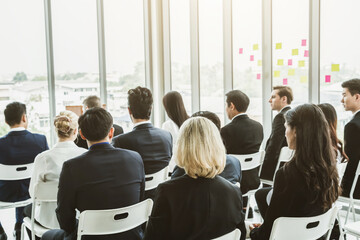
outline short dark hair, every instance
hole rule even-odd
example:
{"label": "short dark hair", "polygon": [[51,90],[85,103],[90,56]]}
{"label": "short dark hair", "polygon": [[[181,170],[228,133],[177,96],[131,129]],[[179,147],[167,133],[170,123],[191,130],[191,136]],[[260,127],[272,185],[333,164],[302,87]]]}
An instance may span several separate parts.
{"label": "short dark hair", "polygon": [[14,126],[15,124],[19,124],[24,113],[25,115],[26,113],[26,105],[22,103],[18,102],[12,102],[6,106],[6,108],[4,111],[5,119],[6,123],[10,126]]}
{"label": "short dark hair", "polygon": [[360,79],[353,79],[346,81],[341,84],[342,88],[347,88],[350,93],[352,96],[356,94],[360,94]]}
{"label": "short dark hair", "polygon": [[84,105],[90,109],[90,108],[97,107],[101,107],[101,102],[99,97],[95,95],[91,95],[84,99],[83,104]]}
{"label": "short dark hair", "polygon": [[277,93],[281,99],[284,96],[288,97],[287,98],[287,103],[290,104],[293,100],[293,93],[291,88],[287,86],[275,86],[274,85],[273,90],[278,90],[278,93]]}
{"label": "short dark hair", "polygon": [[147,88],[138,86],[138,87],[129,90],[128,93],[128,105],[134,118],[139,119],[150,119],[151,112],[152,108],[153,100],[151,91]]}
{"label": "short dark hair", "polygon": [[226,100],[228,106],[230,106],[231,103],[233,103],[235,107],[238,112],[246,112],[249,105],[250,101],[247,95],[241,91],[239,90],[232,90],[226,94],[227,99]]}
{"label": "short dark hair", "polygon": [[199,111],[195,113],[190,117],[204,117],[208,119],[214,123],[215,125],[219,130],[220,131],[221,126],[221,122],[219,117],[214,113],[209,111]]}
{"label": "short dark hair", "polygon": [[90,141],[99,141],[105,138],[108,134],[110,130],[113,126],[113,119],[110,113],[105,110],[105,109],[97,107],[95,107],[88,110],[82,115],[80,117],[78,120],[79,126],[79,130],[80,128],[81,132],[86,139]]}

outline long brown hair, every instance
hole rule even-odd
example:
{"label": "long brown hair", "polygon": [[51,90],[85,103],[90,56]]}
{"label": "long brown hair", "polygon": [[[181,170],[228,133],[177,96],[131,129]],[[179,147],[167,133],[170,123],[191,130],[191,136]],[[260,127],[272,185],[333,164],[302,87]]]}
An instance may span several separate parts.
{"label": "long brown hair", "polygon": [[183,100],[179,92],[175,91],[171,91],[166,94],[163,98],[163,104],[169,118],[176,123],[176,125],[180,128],[184,121],[188,119],[189,117],[185,109],[184,105]]}
{"label": "long brown hair", "polygon": [[324,115],[320,108],[313,104],[304,104],[290,110],[285,114],[286,124],[296,131],[296,144],[294,156],[289,163],[285,165],[285,170],[288,170],[287,174],[291,174],[292,169],[290,166],[295,165],[295,168],[302,174],[308,189],[310,189],[315,193],[315,198],[313,202],[322,206],[324,210],[330,208],[332,204],[336,201],[341,191],[339,185],[339,179],[337,170],[335,153],[332,146],[329,127]]}

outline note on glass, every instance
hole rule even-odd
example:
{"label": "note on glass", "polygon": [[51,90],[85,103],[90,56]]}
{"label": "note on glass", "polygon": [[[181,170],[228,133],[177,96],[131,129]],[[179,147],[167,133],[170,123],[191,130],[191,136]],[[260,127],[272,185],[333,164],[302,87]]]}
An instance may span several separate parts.
{"label": "note on glass", "polygon": [[243,48],[239,48],[239,54],[243,54]]}
{"label": "note on glass", "polygon": [[276,49],[282,49],[282,43],[276,43]]}
{"label": "note on glass", "polygon": [[274,77],[280,77],[280,71],[274,71]]}
{"label": "note on glass", "polygon": [[283,85],[287,85],[288,84],[288,80],[289,79],[285,78],[283,80]]}
{"label": "note on glass", "polygon": [[307,43],[306,39],[303,39],[301,45],[302,46],[306,46],[306,41]]}
{"label": "note on glass", "polygon": [[295,74],[295,69],[289,69],[288,72],[289,77],[290,76],[294,76]]}
{"label": "note on glass", "polygon": [[304,57],[309,57],[309,52],[310,51],[306,50],[304,52]]}
{"label": "note on glass", "polygon": [[258,66],[262,66],[262,60],[258,60]]}
{"label": "note on glass", "polygon": [[292,59],[288,59],[288,65],[291,66],[292,64]]}
{"label": "note on glass", "polygon": [[254,61],[254,55],[250,55],[250,61]]}
{"label": "note on glass", "polygon": [[298,49],[292,49],[292,55],[298,55]]}
{"label": "note on glass", "polygon": [[298,66],[300,67],[304,67],[305,65],[305,61],[302,60],[298,62]]}
{"label": "note on glass", "polygon": [[340,67],[339,64],[332,64],[331,69],[332,72],[339,71],[340,71]]}
{"label": "note on glass", "polygon": [[257,78],[256,76],[257,79],[261,79],[261,74],[257,74]]}
{"label": "note on glass", "polygon": [[326,83],[330,83],[331,81],[331,76],[329,75],[325,75],[325,81]]}
{"label": "note on glass", "polygon": [[253,50],[258,50],[259,46],[258,44],[254,44],[253,46]]}
{"label": "note on glass", "polygon": [[300,78],[300,82],[303,83],[307,83],[308,79],[307,76],[301,76]]}
{"label": "note on glass", "polygon": [[283,59],[278,59],[277,64],[277,65],[282,66],[283,64]]}

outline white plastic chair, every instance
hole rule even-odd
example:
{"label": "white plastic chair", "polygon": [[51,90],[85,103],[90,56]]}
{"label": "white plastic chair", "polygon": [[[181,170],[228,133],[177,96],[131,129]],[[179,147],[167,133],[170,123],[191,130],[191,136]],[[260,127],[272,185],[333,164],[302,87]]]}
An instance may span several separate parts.
{"label": "white plastic chair", "polygon": [[239,240],[241,236],[241,231],[239,229],[235,229],[235,230],[220,237],[213,239],[211,240]]}
{"label": "white plastic chair", "polygon": [[52,181],[53,182],[41,182],[37,183],[34,187],[34,193],[32,205],[32,209],[31,220],[29,217],[25,217],[23,221],[24,221],[22,225],[21,239],[23,240],[24,238],[26,228],[30,229],[30,230],[32,234],[31,239],[35,240],[35,235],[39,237],[41,237],[46,231],[51,230],[36,223],[35,222],[35,209],[38,205],[39,203],[46,202],[56,202],[57,200],[58,184],[57,180],[56,182]]}
{"label": "white plastic chair", "polygon": [[151,199],[146,199],[145,201],[138,203],[134,205],[122,208],[106,210],[87,210],[83,211],[80,215],[78,227],[77,240],[81,240],[82,235],[103,235],[114,234],[124,232],[132,229],[142,224],[147,221],[151,213],[153,202]]}
{"label": "white plastic chair", "polygon": [[344,162],[342,163],[337,163],[337,167],[339,178],[339,184],[341,184],[342,179],[346,169],[348,162]]}
{"label": "white plastic chair", "polygon": [[145,191],[151,190],[156,188],[158,185],[167,180],[169,176],[168,177],[169,170],[169,166],[168,166],[163,169],[153,174],[151,174],[145,175]]}
{"label": "white plastic chair", "polygon": [[283,217],[277,218],[274,222],[269,240],[287,240],[292,239],[311,240],[315,240],[319,238],[327,233],[327,240],[330,238],[331,233],[331,229],[333,228],[338,209],[337,209],[336,205],[329,210],[325,213],[321,215],[312,217]]}
{"label": "white plastic chair", "polygon": [[[29,163],[31,164],[13,165],[6,165],[0,164],[0,180],[14,181],[17,180],[23,180],[31,178],[33,169],[33,163]],[[28,199],[23,201],[13,202],[0,202],[0,209],[6,209],[11,208],[22,207],[27,205],[31,203],[31,199],[30,198]]]}
{"label": "white plastic chair", "polygon": [[360,238],[360,221],[356,222],[353,222],[345,225],[344,228],[344,233],[352,235],[356,237],[356,238]]}

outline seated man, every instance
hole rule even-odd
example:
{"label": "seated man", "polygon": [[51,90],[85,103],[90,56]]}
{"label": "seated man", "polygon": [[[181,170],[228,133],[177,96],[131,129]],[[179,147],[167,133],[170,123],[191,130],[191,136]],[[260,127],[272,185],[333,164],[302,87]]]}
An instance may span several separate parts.
{"label": "seated man", "polygon": [[[28,126],[28,121],[26,113],[26,106],[23,104],[18,102],[14,102],[7,105],[4,113],[5,117],[5,121],[10,127],[9,133],[0,139],[0,164],[9,165],[16,165],[33,163],[36,156],[40,153],[48,149],[48,144],[44,135],[30,133],[30,132],[26,130]],[[11,202],[21,201],[30,198],[28,191],[30,180],[30,178],[25,180],[9,181],[0,181],[0,201]],[[21,225],[23,221],[23,211],[24,207],[16,208],[16,214],[15,235],[17,240],[20,239],[21,231]],[[0,240],[6,240],[7,236],[0,222]]]}
{"label": "seated man", "polygon": [[[116,149],[109,144],[111,140],[114,132],[112,116],[104,109],[95,107],[85,112],[79,119],[79,129],[81,137],[87,141],[90,147],[89,151],[64,163],[60,177],[56,212],[61,230],[53,230],[46,232],[41,239],[76,239],[77,231],[76,208],[81,212],[87,210],[114,209],[133,205],[143,200],[145,181],[143,163],[140,155],[136,152],[122,149]],[[143,234],[140,226],[123,233],[104,236],[85,236],[81,238],[84,240],[96,239],[133,240],[142,239]],[[101,219],[99,219],[99,224],[101,224]]]}

